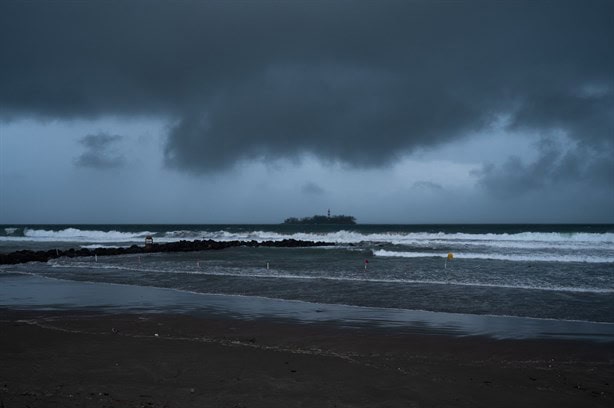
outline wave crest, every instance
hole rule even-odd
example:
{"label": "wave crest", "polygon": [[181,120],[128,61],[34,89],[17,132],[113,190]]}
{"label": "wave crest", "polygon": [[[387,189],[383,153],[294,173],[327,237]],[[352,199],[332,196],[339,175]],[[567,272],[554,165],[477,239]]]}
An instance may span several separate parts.
{"label": "wave crest", "polygon": [[[524,262],[569,262],[592,263],[614,263],[614,257],[608,256],[583,255],[567,254],[545,254],[541,253],[533,254],[512,254],[490,253],[454,253],[454,258],[463,259],[485,259]],[[375,256],[384,257],[419,258],[434,257],[446,258],[448,253],[416,252],[409,252],[382,250],[377,250],[373,252]]]}
{"label": "wave crest", "polygon": [[107,231],[95,230],[84,230],[73,228],[67,228],[59,231],[49,230],[43,230],[24,228],[24,237],[32,240],[45,241],[65,241],[88,242],[129,242],[138,239],[140,242],[145,236],[153,234],[149,231],[135,232],[122,232],[114,230]]}

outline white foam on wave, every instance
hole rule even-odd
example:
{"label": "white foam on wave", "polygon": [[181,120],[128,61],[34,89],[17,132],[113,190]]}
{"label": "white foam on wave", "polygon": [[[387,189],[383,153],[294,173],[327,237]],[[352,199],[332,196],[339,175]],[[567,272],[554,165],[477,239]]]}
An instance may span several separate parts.
{"label": "white foam on wave", "polygon": [[[530,254],[512,254],[490,253],[454,253],[454,258],[463,259],[486,259],[493,260],[539,262],[572,262],[595,263],[614,263],[614,257],[610,256],[579,255],[575,254],[546,254],[542,253]],[[387,251],[389,250],[377,250],[373,252],[375,256],[384,257],[419,258],[432,257],[439,257],[443,258],[447,257],[447,253],[417,252]]]}
{"label": "white foam on wave", "polygon": [[319,276],[298,274],[276,273],[273,271],[251,273],[244,268],[237,268],[236,270],[241,272],[223,271],[181,270],[159,270],[158,272],[178,274],[189,274],[213,276],[222,276],[246,278],[292,279],[301,280],[326,280],[350,282],[379,283],[416,284],[448,285],[459,286],[484,287],[552,291],[591,293],[614,293],[614,289],[604,288],[576,287],[548,286],[513,284],[498,283],[466,282],[455,280],[446,281],[442,280],[416,279],[376,278],[371,278],[344,276]]}
{"label": "white foam on wave", "polygon": [[125,248],[127,246],[122,247],[122,246],[115,245],[95,244],[90,244],[88,245],[81,245],[81,248],[93,250],[92,249],[106,248],[113,249],[121,248]]}
{"label": "white foam on wave", "polygon": [[213,231],[181,230],[168,231],[155,234],[149,231],[125,232],[113,230],[107,231],[91,229],[68,228],[61,230],[50,230],[25,228],[22,236],[13,236],[8,233],[13,228],[5,228],[6,236],[0,236],[0,241],[81,242],[85,244],[104,243],[141,243],[146,235],[154,235],[154,240],[159,243],[174,242],[181,240],[209,239],[219,241],[280,241],[286,239],[292,239],[310,241],[319,241],[337,244],[356,244],[363,243],[388,244],[428,248],[469,247],[526,249],[585,250],[614,251],[614,233],[593,233],[525,232],[513,234],[504,233],[500,234],[488,233],[482,234],[431,232],[388,232],[368,233],[345,230],[318,233],[308,232],[284,233],[261,230],[232,231],[222,230]]}
{"label": "white foam on wave", "polygon": [[165,232],[163,237],[169,239],[180,239],[178,240],[185,239],[196,239],[202,237],[203,233],[203,232],[199,231],[187,230],[178,230],[174,231],[169,231]]}
{"label": "white foam on wave", "polygon": [[83,230],[75,228],[67,228],[59,231],[34,229],[24,228],[24,238],[29,240],[44,241],[57,241],[80,242],[130,242],[137,239],[140,241],[146,236],[152,234],[150,231],[132,232],[122,232],[114,230],[107,231],[97,230]]}
{"label": "white foam on wave", "polygon": [[358,276],[347,275],[343,276],[338,276],[298,273],[294,274],[287,271],[274,269],[266,270],[262,268],[227,267],[201,268],[193,269],[182,267],[165,268],[140,265],[113,265],[101,263],[91,263],[69,260],[65,262],[49,261],[49,265],[55,268],[80,268],[87,267],[91,270],[99,270],[103,271],[110,270],[168,274],[179,275],[183,274],[193,275],[263,279],[314,280],[366,283],[409,284],[443,285],[473,287],[481,287],[565,292],[609,294],[614,292],[614,288],[576,287],[571,287],[554,285],[534,284],[527,282],[495,282],[464,281],[456,279],[445,280],[437,279],[417,279]]}
{"label": "white foam on wave", "polygon": [[336,243],[349,243],[372,242],[412,245],[447,242],[484,244],[493,243],[500,243],[504,246],[508,243],[516,243],[521,246],[539,245],[539,243],[551,245],[572,244],[598,245],[603,244],[614,245],[614,233],[560,233],[556,232],[544,233],[527,232],[512,234],[505,233],[501,234],[486,233],[488,234],[410,232],[406,233],[393,232],[385,233],[365,233],[343,230],[324,233],[310,233],[300,232],[289,234],[285,234],[269,231],[230,232],[222,230],[213,232],[203,231],[199,235],[205,239],[226,240],[277,240],[290,239],[331,242]]}

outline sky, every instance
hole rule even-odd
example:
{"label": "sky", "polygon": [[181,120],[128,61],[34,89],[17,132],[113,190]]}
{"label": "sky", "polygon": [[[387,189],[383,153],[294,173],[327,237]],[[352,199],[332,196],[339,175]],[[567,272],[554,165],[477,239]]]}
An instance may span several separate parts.
{"label": "sky", "polygon": [[352,215],[361,223],[614,223],[614,2],[608,0],[394,1],[54,1],[2,1],[0,10],[0,224],[69,223],[278,223],[288,218],[330,213]]}

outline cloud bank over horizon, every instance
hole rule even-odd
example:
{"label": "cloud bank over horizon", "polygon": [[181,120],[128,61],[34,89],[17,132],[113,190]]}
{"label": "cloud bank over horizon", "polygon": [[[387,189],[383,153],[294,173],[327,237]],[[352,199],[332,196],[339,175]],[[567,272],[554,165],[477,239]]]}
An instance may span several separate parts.
{"label": "cloud bank over horizon", "polygon": [[[86,120],[157,120],[165,123],[157,160],[167,169],[189,177],[223,177],[250,163],[304,163],[313,157],[325,166],[341,166],[350,173],[390,169],[413,155],[475,140],[528,139],[532,157],[522,151],[499,151],[494,159],[484,156],[470,173],[477,188],[496,201],[521,196],[538,198],[540,193],[571,201],[576,212],[582,204],[570,197],[586,192],[600,216],[614,222],[614,215],[606,209],[614,203],[614,54],[612,50],[614,2],[595,0],[586,2],[573,1],[369,2],[165,2],[161,1],[99,2],[3,2],[0,6],[0,47],[3,57],[0,74],[0,127],[22,120],[65,121]],[[131,160],[122,149],[125,134],[104,129],[86,129],[77,142],[74,164],[77,169],[119,170]],[[297,181],[299,193],[320,200],[335,190],[309,174]],[[438,181],[415,176],[406,188],[416,194],[442,194],[447,189]]]}

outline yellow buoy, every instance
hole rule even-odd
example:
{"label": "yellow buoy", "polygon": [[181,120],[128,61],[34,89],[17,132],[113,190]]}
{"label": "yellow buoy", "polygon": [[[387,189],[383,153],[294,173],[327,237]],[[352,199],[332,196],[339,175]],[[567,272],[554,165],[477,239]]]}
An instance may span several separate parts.
{"label": "yellow buoy", "polygon": [[451,253],[448,253],[447,258],[447,260],[452,260],[454,257],[453,253],[449,252]]}

